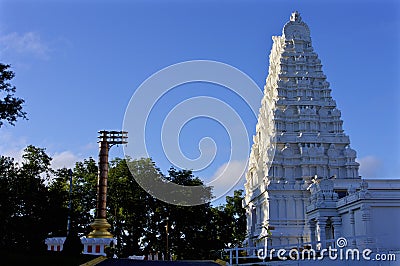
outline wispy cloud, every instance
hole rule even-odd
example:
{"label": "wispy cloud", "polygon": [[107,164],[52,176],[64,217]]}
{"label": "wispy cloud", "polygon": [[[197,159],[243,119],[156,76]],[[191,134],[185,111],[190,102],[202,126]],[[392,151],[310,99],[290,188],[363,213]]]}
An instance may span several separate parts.
{"label": "wispy cloud", "polygon": [[36,32],[28,32],[21,34],[16,32],[12,32],[4,35],[0,35],[0,49],[2,53],[15,53],[23,55],[31,55],[43,60],[48,60],[50,57],[50,50],[48,46],[42,39],[40,35]]}
{"label": "wispy cloud", "polygon": [[19,162],[18,163],[22,162],[22,156],[25,148],[27,145],[27,139],[22,137],[18,138],[13,137],[11,133],[4,130],[3,129],[0,135],[0,155],[3,156],[14,158],[15,162]]}
{"label": "wispy cloud", "polygon": [[359,170],[362,177],[367,178],[374,178],[379,177],[379,175],[382,170],[382,161],[378,158],[372,155],[361,158],[357,160],[360,164],[360,168]]}
{"label": "wispy cloud", "polygon": [[[24,150],[28,145],[28,140],[24,137],[17,137],[13,136],[9,131],[3,130],[0,135],[0,156],[4,156],[14,158],[14,161],[18,163],[22,163],[22,155],[24,154]],[[51,166],[53,169],[68,168],[74,168],[76,162],[84,160],[82,156],[77,154],[72,151],[67,150],[60,152],[52,152],[46,149],[46,153],[52,158]]]}
{"label": "wispy cloud", "polygon": [[211,179],[212,181],[207,183],[207,185],[213,186],[213,194],[217,197],[213,200],[217,200],[225,197],[229,193],[235,189],[244,189],[245,178],[244,177],[247,167],[247,160],[234,160],[223,164],[217,170]]}
{"label": "wispy cloud", "polygon": [[74,168],[76,162],[80,161],[83,159],[70,151],[64,151],[60,153],[55,153],[52,157],[53,159],[51,165],[53,169],[68,168]]}

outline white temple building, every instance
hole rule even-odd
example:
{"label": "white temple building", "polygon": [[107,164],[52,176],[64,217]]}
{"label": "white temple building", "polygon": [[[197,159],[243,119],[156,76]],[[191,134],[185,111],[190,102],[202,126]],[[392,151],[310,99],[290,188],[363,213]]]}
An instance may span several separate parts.
{"label": "white temple building", "polygon": [[[359,165],[356,161],[356,151],[350,147],[350,140],[342,128],[341,113],[331,95],[330,85],[322,70],[322,64],[312,45],[309,28],[298,12],[294,12],[283,28],[282,36],[274,36],[270,57],[269,74],[267,78],[250,158],[245,187],[246,195],[243,202],[247,215],[248,247],[259,247],[267,245],[268,249],[281,247],[310,246],[319,250],[329,245],[335,245],[334,241],[341,237],[346,238],[349,247],[377,250],[400,250],[400,180],[364,179],[358,175]],[[271,143],[275,143],[275,156],[268,157],[272,150]],[[272,122],[274,126],[267,126]]]}

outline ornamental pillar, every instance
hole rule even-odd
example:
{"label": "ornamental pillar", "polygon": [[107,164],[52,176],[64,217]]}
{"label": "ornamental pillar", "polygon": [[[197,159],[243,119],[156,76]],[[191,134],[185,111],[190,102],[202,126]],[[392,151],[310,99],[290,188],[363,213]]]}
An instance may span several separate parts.
{"label": "ornamental pillar", "polygon": [[310,234],[311,248],[314,249],[315,249],[316,241],[316,221],[314,220],[309,220],[308,222],[310,230]]}
{"label": "ornamental pillar", "polygon": [[351,242],[351,246],[352,248],[356,248],[356,234],[355,223],[355,219],[354,210],[351,210],[350,213],[350,218],[351,232],[352,238]]}
{"label": "ornamental pillar", "polygon": [[364,234],[367,235],[366,239],[364,239],[364,243],[366,246],[367,247],[372,247],[373,243],[374,245],[374,239],[370,236],[372,235],[371,230],[372,225],[371,224],[372,219],[371,210],[370,206],[366,204],[363,204],[361,208],[362,214],[362,221],[364,222],[365,226],[365,230]]}
{"label": "ornamental pillar", "polygon": [[339,239],[337,238],[341,237],[341,233],[342,233],[341,231],[342,221],[341,217],[332,217],[331,219],[334,230],[334,234],[333,235],[334,239]]}
{"label": "ornamental pillar", "polygon": [[319,236],[321,244],[321,249],[327,248],[326,247],[326,233],[327,217],[318,217],[317,220],[317,224],[319,228]]}

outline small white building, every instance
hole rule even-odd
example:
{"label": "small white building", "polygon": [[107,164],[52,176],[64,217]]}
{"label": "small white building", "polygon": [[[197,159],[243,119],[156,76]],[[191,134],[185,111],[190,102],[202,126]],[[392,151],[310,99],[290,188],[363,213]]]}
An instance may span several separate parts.
{"label": "small white building", "polygon": [[400,180],[383,180],[362,179],[358,172],[359,165],[356,161],[356,151],[350,148],[350,140],[342,128],[341,113],[331,95],[330,85],[323,72],[321,61],[312,46],[309,28],[298,12],[294,12],[283,28],[282,36],[274,36],[270,59],[269,72],[264,89],[264,94],[250,156],[245,188],[246,194],[243,202],[247,215],[247,225],[248,237],[246,242],[249,247],[263,246],[267,243],[268,248],[314,246],[318,249],[334,244],[334,240],[344,236],[351,247],[392,250],[400,250]]}
{"label": "small white building", "polygon": [[[82,237],[81,242],[84,246],[82,254],[97,255],[106,256],[105,248],[111,245],[112,244],[116,244],[116,240],[113,238],[92,238]],[[47,246],[47,250],[50,251],[61,251],[63,250],[63,246],[66,239],[66,237],[50,237],[52,238],[47,238],[45,239],[45,243]]]}
{"label": "small white building", "polygon": [[84,245],[83,254],[95,255],[99,255],[106,256],[105,248],[115,243],[116,240],[113,238],[92,238],[82,237],[80,242]]}
{"label": "small white building", "polygon": [[50,251],[61,251],[63,250],[63,246],[66,239],[66,237],[54,237],[50,238],[46,238],[45,240],[45,244],[47,245],[47,250]]}

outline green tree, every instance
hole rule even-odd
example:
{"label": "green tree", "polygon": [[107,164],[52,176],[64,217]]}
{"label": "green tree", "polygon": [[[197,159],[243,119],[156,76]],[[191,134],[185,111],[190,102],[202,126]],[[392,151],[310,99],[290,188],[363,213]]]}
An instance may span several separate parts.
{"label": "green tree", "polygon": [[[203,185],[201,180],[193,176],[191,171],[170,169],[167,177],[164,177],[151,159],[127,160],[117,158],[111,162],[108,180],[109,187],[108,194],[108,219],[113,226],[111,231],[117,239],[117,253],[124,257],[134,254],[147,254],[157,251],[165,254],[167,242],[166,231],[168,223],[168,232],[169,252],[180,259],[195,259],[208,258],[210,247],[214,246],[213,238],[208,227],[212,218],[213,213],[210,204],[189,207],[172,205],[154,198],[136,183],[135,178],[150,180],[161,177],[168,181],[182,185],[191,186]],[[207,197],[212,197],[210,188]]]}
{"label": "green tree", "polygon": [[23,110],[23,106],[24,100],[20,98],[14,96],[16,90],[15,86],[11,85],[10,81],[14,78],[15,74],[13,71],[9,70],[10,66],[11,65],[0,63],[0,128],[4,123],[4,121],[8,122],[9,124],[14,125],[18,118],[27,119],[26,114]]}
{"label": "green tree", "polygon": [[143,250],[146,247],[140,242],[147,229],[148,231],[152,206],[155,201],[152,197],[137,184],[133,175],[139,176],[144,176],[148,178],[153,178],[160,174],[150,159],[129,160],[130,170],[128,167],[127,160],[117,158],[111,162],[108,180],[109,187],[108,194],[109,221],[113,224],[112,232],[117,239],[117,244],[116,248],[119,255],[124,257],[135,254],[142,254]]}
{"label": "green tree", "polygon": [[18,170],[14,162],[13,158],[1,156],[0,159],[0,222],[0,235],[2,236],[0,239],[0,249],[6,249],[12,242],[15,239],[14,232],[16,229],[13,223],[16,214],[15,207],[17,195],[15,193],[16,187],[14,184],[14,182],[18,176]]}
{"label": "green tree", "polygon": [[226,197],[226,203],[223,207],[223,223],[221,226],[221,235],[228,237],[224,241],[226,245],[229,244],[232,246],[241,246],[245,238],[246,234],[246,215],[245,210],[242,206],[243,196],[243,190],[235,190],[233,197],[229,196]]}
{"label": "green tree", "polygon": [[52,218],[54,222],[48,227],[49,236],[65,236],[67,231],[67,223],[69,211],[68,207],[69,199],[69,169],[64,168],[60,169],[54,170],[54,175],[48,187],[48,193],[50,201],[49,203],[49,207],[51,210]]}
{"label": "green tree", "polygon": [[[169,204],[154,198],[137,183],[135,178],[142,180],[154,180],[161,177],[165,181],[187,186],[202,186],[203,182],[187,170],[170,169],[167,176],[163,176],[151,159],[129,160],[115,158],[110,164],[108,180],[108,220],[112,226],[111,231],[117,239],[116,253],[121,257],[137,254],[148,254],[153,251],[167,253],[167,228],[168,230],[168,251],[178,259],[215,259],[216,252],[232,245],[240,245],[245,235],[245,214],[241,205],[243,191],[235,191],[233,196],[226,196],[226,204],[216,207],[207,204],[186,207]],[[50,168],[51,159],[42,148],[28,146],[25,150],[22,164],[15,164],[12,158],[0,157],[0,218],[3,222],[0,226],[0,233],[3,237],[0,241],[0,248],[36,251],[40,249],[44,250],[43,240],[49,236],[66,236],[69,196],[69,181],[68,168],[54,170]],[[77,162],[73,171],[72,209],[71,216],[71,231],[76,232],[82,237],[91,231],[90,224],[93,220],[96,203],[96,189],[98,170],[97,164],[92,157],[81,162]],[[211,200],[212,194],[211,187],[201,196]]]}
{"label": "green tree", "polygon": [[73,171],[73,188],[71,196],[73,209],[71,215],[71,223],[72,229],[82,236],[87,235],[92,229],[90,226],[94,219],[96,204],[97,190],[96,190],[98,171],[98,166],[93,158],[89,158],[84,160],[83,162],[77,162]]}
{"label": "green tree", "polygon": [[[169,253],[174,255],[176,259],[214,259],[220,250],[233,245],[240,245],[244,239],[246,230],[245,225],[245,213],[242,207],[242,190],[235,191],[233,196],[226,197],[226,204],[218,207],[212,207],[209,203],[196,206],[179,206],[166,203],[154,198],[138,185],[134,177],[150,180],[161,177],[167,181],[186,186],[200,186],[204,183],[198,178],[193,176],[192,172],[188,170],[178,170],[171,168],[166,176],[162,175],[151,159],[129,160],[117,159],[111,161],[108,182],[109,186],[108,195],[108,219],[113,226],[112,232],[118,241],[117,252],[120,256],[124,257],[134,254],[148,254],[152,252],[159,252],[166,253],[167,243],[167,225],[168,227],[168,247]],[[208,193],[202,196],[212,199],[212,190],[208,188]]]}
{"label": "green tree", "polygon": [[[168,230],[168,253],[173,255],[178,259],[203,259],[208,258],[210,249],[214,244],[213,237],[210,233],[209,226],[212,219],[212,209],[210,203],[196,206],[182,206],[169,204],[158,200],[157,199],[150,214],[149,228],[146,229],[144,240],[147,244],[147,250],[159,251],[165,254],[167,246],[167,228]],[[198,178],[193,176],[192,172],[188,170],[178,170],[171,168],[168,173],[169,174],[165,179],[180,185],[191,186],[202,186],[203,182]],[[211,200],[211,188],[209,188],[208,196]]]}
{"label": "green tree", "polygon": [[50,172],[50,167],[51,158],[45,153],[45,149],[38,148],[30,145],[24,151],[22,165],[14,164],[10,158],[2,157],[1,164],[1,176],[0,180],[2,189],[9,190],[1,197],[5,197],[1,202],[0,211],[4,225],[3,230],[5,230],[2,244],[7,248],[31,251],[35,251],[44,248],[43,240],[47,235],[49,229],[49,225],[54,221],[51,218],[50,197],[45,183],[46,179]]}

